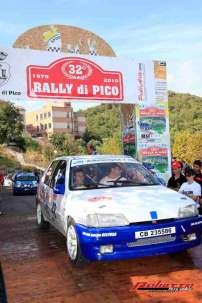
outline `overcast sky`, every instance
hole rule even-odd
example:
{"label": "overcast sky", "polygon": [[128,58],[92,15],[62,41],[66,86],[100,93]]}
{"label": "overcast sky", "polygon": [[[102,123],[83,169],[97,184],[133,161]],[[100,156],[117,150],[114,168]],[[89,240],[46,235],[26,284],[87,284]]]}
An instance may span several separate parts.
{"label": "overcast sky", "polygon": [[168,67],[168,88],[180,92],[186,92],[197,95],[202,96],[202,1],[196,0],[174,0],[165,1],[155,0],[72,0],[33,0],[28,1],[18,0],[1,1],[0,12],[0,46],[9,48],[20,34],[33,27],[45,24],[62,24],[80,27],[91,31],[99,35],[110,44],[118,56],[149,59],[162,59],[167,61]]}

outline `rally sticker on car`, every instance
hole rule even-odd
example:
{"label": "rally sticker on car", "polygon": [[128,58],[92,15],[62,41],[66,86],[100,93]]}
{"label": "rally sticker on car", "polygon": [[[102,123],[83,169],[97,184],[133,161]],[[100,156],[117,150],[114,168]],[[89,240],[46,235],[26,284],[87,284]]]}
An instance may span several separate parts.
{"label": "rally sticker on car", "polygon": [[173,225],[172,227],[169,227],[156,229],[141,231],[139,231],[135,232],[135,238],[137,239],[142,238],[153,237],[165,235],[174,234],[176,233],[176,229]]}

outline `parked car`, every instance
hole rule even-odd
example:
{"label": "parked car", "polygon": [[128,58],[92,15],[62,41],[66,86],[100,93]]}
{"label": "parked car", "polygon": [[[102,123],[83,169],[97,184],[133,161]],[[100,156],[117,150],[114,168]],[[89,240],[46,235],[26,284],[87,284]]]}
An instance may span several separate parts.
{"label": "parked car", "polygon": [[12,176],[10,175],[6,175],[4,178],[4,182],[3,186],[6,187],[12,187]]}
{"label": "parked car", "polygon": [[72,263],[79,263],[84,260],[105,260],[124,259],[183,251],[201,243],[201,235],[202,217],[198,213],[197,204],[191,199],[169,189],[161,185],[151,173],[139,162],[128,156],[92,155],[94,156],[61,157],[54,160],[45,171],[38,188],[36,198],[37,224],[42,228],[48,227],[49,223],[59,230],[66,238],[67,246],[67,253]]}
{"label": "parked car", "polygon": [[26,172],[19,172],[15,174],[13,178],[13,195],[21,194],[25,193],[36,194],[38,185],[37,178],[34,173]]}

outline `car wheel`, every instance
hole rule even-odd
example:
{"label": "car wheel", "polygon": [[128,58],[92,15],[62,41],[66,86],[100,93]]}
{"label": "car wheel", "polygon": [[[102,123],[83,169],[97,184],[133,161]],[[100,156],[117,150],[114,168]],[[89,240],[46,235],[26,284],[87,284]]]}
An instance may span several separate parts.
{"label": "car wheel", "polygon": [[84,264],[86,261],[82,255],[82,254],[81,250],[77,233],[75,228],[75,224],[73,220],[71,220],[68,222],[67,229],[67,238],[66,242],[67,246],[67,253],[70,260],[72,264],[80,265]]}
{"label": "car wheel", "polygon": [[38,226],[42,229],[47,229],[49,226],[49,222],[45,221],[42,211],[41,206],[38,202],[37,207],[37,222]]}

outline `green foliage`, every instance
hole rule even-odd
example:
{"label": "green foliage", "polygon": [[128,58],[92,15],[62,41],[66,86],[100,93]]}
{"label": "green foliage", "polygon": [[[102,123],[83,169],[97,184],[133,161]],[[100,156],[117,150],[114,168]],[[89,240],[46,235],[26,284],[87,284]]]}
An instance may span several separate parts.
{"label": "green foliage", "polygon": [[90,108],[82,112],[86,113],[88,132],[92,135],[90,136],[94,135],[94,138],[90,138],[90,140],[93,139],[100,141],[104,139],[105,138],[112,138],[114,133],[115,132],[119,131],[120,133],[121,122],[120,124],[121,118],[120,105],[108,104],[102,104],[102,105]]}
{"label": "green foliage", "polygon": [[48,162],[52,160],[53,158],[54,160],[55,155],[53,146],[51,145],[49,145],[45,147],[43,151],[43,155],[44,157]]}
{"label": "green foliage", "polygon": [[116,132],[113,136],[112,138],[106,138],[103,140],[103,144],[98,148],[98,152],[101,154],[107,154],[118,155],[122,154],[122,146],[120,134],[119,132]]}
{"label": "green foliage", "polygon": [[69,156],[70,155],[74,155],[85,154],[86,152],[86,150],[84,146],[84,142],[82,141],[77,140],[75,141],[68,135],[64,133],[56,133],[55,135],[54,133],[50,141],[53,146],[55,150],[54,151],[58,156],[63,155]]}
{"label": "green foliage", "polygon": [[15,108],[13,104],[7,102],[1,106],[0,109],[0,135],[1,133],[0,140],[0,144],[4,143],[15,142],[23,145],[21,146],[23,147],[25,142],[21,142],[24,140],[21,139],[23,130],[23,127],[22,118],[20,114],[18,109]]}
{"label": "green foliage", "polygon": [[35,140],[28,136],[26,137],[25,138],[25,149],[31,151],[41,151],[41,147],[39,143]]}
{"label": "green foliage", "polygon": [[170,126],[171,140],[173,143],[176,132],[180,132],[186,130],[191,134],[202,131],[202,98],[188,94],[182,94],[173,92],[169,92],[169,110]]}
{"label": "green foliage", "polygon": [[86,144],[93,140],[97,141],[102,142],[102,140],[101,136],[96,133],[94,133],[91,129],[90,131],[87,127],[86,129],[82,136],[82,139],[84,142]]}

